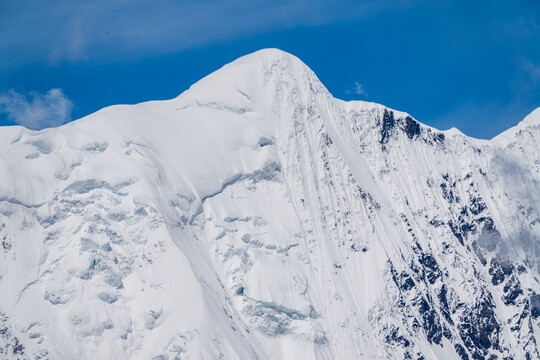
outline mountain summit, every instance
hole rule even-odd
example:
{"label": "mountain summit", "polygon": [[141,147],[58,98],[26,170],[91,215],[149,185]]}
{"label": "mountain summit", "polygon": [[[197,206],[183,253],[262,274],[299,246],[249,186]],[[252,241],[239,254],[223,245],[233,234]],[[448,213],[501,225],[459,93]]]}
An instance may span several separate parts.
{"label": "mountain summit", "polygon": [[0,128],[0,318],[0,355],[7,359],[384,359],[531,359],[540,357],[536,337],[540,335],[539,239],[540,235],[540,127],[537,108],[526,120],[491,141],[472,139],[455,130],[440,131],[422,124],[405,113],[362,101],[346,102],[333,98],[312,71],[296,57],[278,50],[263,50],[239,59],[199,81],[175,99],[109,107],[65,126],[36,132],[19,127]]}

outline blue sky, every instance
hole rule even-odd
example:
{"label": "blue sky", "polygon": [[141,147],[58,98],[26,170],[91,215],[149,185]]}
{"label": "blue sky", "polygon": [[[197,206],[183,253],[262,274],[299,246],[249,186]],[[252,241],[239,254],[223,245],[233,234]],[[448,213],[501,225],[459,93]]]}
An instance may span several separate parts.
{"label": "blue sky", "polygon": [[82,2],[67,0],[35,1],[0,0],[0,125],[21,124],[34,129],[53,126],[84,116],[109,105],[173,98],[204,76],[236,58],[262,48],[276,47],[296,55],[311,67],[334,96],[346,100],[356,99],[377,102],[409,113],[422,122],[441,129],[456,127],[468,135],[481,138],[491,138],[516,123],[540,105],[540,2],[536,0],[496,1],[424,1],[420,0],[364,1],[336,0],[248,1],[98,0]]}

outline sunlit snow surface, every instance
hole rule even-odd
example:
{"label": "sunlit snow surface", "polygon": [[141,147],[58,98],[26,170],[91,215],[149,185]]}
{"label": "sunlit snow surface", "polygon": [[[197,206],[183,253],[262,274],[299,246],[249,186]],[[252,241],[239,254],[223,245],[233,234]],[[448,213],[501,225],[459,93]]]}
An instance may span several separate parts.
{"label": "sunlit snow surface", "polygon": [[108,108],[62,127],[35,132],[17,126],[0,129],[0,358],[61,359],[403,359],[430,359],[539,358],[538,345],[540,306],[539,263],[540,218],[540,109],[492,141],[472,139],[454,129],[442,132],[417,122],[407,114],[366,102],[344,102],[333,98],[310,70],[299,59],[277,50],[263,50],[235,61],[197,83],[176,99]]}

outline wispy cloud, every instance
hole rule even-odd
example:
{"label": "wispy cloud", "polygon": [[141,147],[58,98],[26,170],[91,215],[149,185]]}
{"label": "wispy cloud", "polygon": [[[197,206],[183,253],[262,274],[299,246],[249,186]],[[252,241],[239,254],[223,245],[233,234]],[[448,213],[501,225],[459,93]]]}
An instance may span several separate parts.
{"label": "wispy cloud", "polygon": [[299,26],[318,25],[365,16],[381,11],[390,11],[409,6],[412,0],[395,0],[383,3],[375,0],[352,1],[348,0],[338,0],[330,2],[323,0],[230,0],[226,1],[216,0],[156,0],[151,2],[143,0],[99,0],[84,2],[65,0],[55,0],[45,3],[36,1],[30,6],[15,1],[3,3],[0,7],[0,32],[10,36],[0,36],[0,68],[19,65],[31,61],[85,60],[106,59],[126,60],[137,57],[161,55],[232,38],[249,36],[267,31],[284,29]]}
{"label": "wispy cloud", "polygon": [[7,92],[0,93],[0,113],[6,113],[9,119],[15,123],[34,130],[58,126],[70,121],[73,107],[73,103],[64,95],[61,89],[52,89],[43,94],[32,92],[27,96],[19,93],[12,89]]}
{"label": "wispy cloud", "polygon": [[523,63],[523,68],[526,73],[529,77],[531,81],[536,82],[540,80],[540,64],[536,64],[529,60],[525,59],[521,62]]}
{"label": "wispy cloud", "polygon": [[354,86],[352,88],[348,88],[346,91],[347,94],[355,94],[361,96],[368,97],[368,94],[365,89],[363,85],[364,84],[358,83],[360,82],[355,82]]}

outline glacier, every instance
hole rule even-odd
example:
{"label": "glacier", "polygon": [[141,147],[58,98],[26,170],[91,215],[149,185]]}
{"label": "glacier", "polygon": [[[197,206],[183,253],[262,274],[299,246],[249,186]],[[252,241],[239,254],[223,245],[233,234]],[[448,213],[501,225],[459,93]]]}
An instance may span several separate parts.
{"label": "glacier", "polygon": [[34,131],[17,126],[0,127],[0,358],[7,359],[539,359],[537,338],[540,334],[540,108],[493,140],[473,139],[454,129],[441,131],[422,124],[406,113],[364,101],[345,102],[333,97],[308,67],[296,57],[276,49],[265,49],[238,59],[201,80],[175,99],[109,107],[61,127]]}

